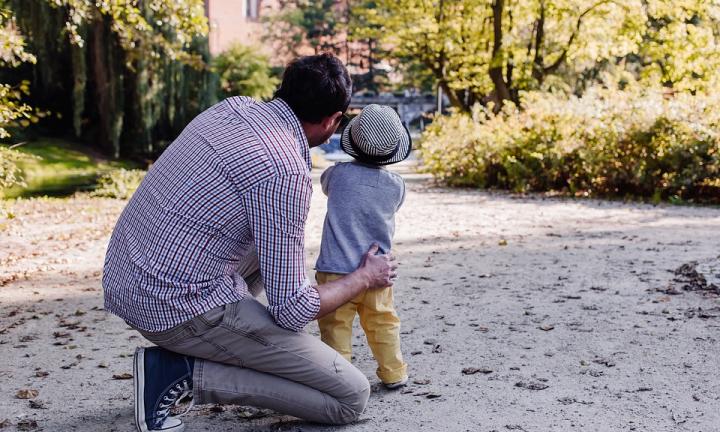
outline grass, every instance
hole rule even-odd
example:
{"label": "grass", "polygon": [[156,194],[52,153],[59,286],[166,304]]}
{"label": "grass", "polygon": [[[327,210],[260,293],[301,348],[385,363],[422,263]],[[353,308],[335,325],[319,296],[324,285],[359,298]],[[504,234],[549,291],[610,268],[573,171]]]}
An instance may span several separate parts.
{"label": "grass", "polygon": [[84,146],[56,138],[42,138],[19,146],[14,148],[28,156],[19,163],[27,185],[23,187],[15,187],[0,191],[0,198],[10,198],[40,196],[66,196],[78,191],[95,189],[98,177],[109,170],[117,168],[135,168],[134,164],[122,161],[108,161]]}

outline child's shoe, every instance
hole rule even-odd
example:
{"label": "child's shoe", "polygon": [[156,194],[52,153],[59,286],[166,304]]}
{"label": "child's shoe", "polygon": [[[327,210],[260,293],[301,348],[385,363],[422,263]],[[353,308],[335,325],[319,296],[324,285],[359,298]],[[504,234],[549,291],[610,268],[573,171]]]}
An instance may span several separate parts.
{"label": "child's shoe", "polygon": [[390,383],[383,383],[385,387],[389,390],[396,390],[403,387],[407,385],[408,379],[407,375],[406,377],[405,377],[401,380],[396,382]]}

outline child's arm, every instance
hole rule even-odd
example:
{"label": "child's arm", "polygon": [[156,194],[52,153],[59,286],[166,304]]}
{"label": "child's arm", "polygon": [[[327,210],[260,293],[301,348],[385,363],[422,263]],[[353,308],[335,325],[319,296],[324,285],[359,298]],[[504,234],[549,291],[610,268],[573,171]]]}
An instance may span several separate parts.
{"label": "child's arm", "polygon": [[328,188],[329,180],[331,172],[335,167],[335,165],[333,165],[325,170],[322,174],[320,180],[322,191],[325,195],[328,195]]}
{"label": "child's arm", "polygon": [[406,192],[406,186],[404,181],[401,177],[400,180],[402,189],[401,193],[401,197],[396,209],[396,211],[400,209],[400,208],[403,204],[405,200]]}

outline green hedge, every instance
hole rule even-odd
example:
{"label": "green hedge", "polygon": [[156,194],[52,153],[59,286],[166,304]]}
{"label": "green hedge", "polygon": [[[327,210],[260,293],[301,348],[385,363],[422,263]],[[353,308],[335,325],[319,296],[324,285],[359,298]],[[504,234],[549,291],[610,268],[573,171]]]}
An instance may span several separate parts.
{"label": "green hedge", "polygon": [[437,119],[425,133],[421,150],[427,171],[448,185],[506,189],[519,192],[542,191],[558,191],[580,196],[629,196],[716,203],[720,202],[720,98],[716,96],[668,96],[656,91],[612,91],[596,89],[579,98],[567,98],[544,93],[526,93],[520,107],[506,106],[499,115],[478,107],[471,115],[457,114]]}

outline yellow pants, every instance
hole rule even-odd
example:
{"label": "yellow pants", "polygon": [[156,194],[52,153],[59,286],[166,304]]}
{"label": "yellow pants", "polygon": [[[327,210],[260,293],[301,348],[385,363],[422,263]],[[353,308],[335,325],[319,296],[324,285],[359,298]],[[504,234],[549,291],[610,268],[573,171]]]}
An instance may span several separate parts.
{"label": "yellow pants", "polygon": [[[352,345],[352,326],[356,312],[360,318],[360,323],[365,332],[369,346],[378,364],[377,373],[378,378],[384,383],[392,383],[401,381],[407,377],[407,365],[403,360],[401,352],[399,335],[400,321],[394,309],[392,286],[377,290],[369,290],[353,299],[333,312],[318,320],[322,341],[334,349],[349,361],[351,361]],[[344,276],[339,274],[316,272],[317,283],[322,284],[336,280]]]}

